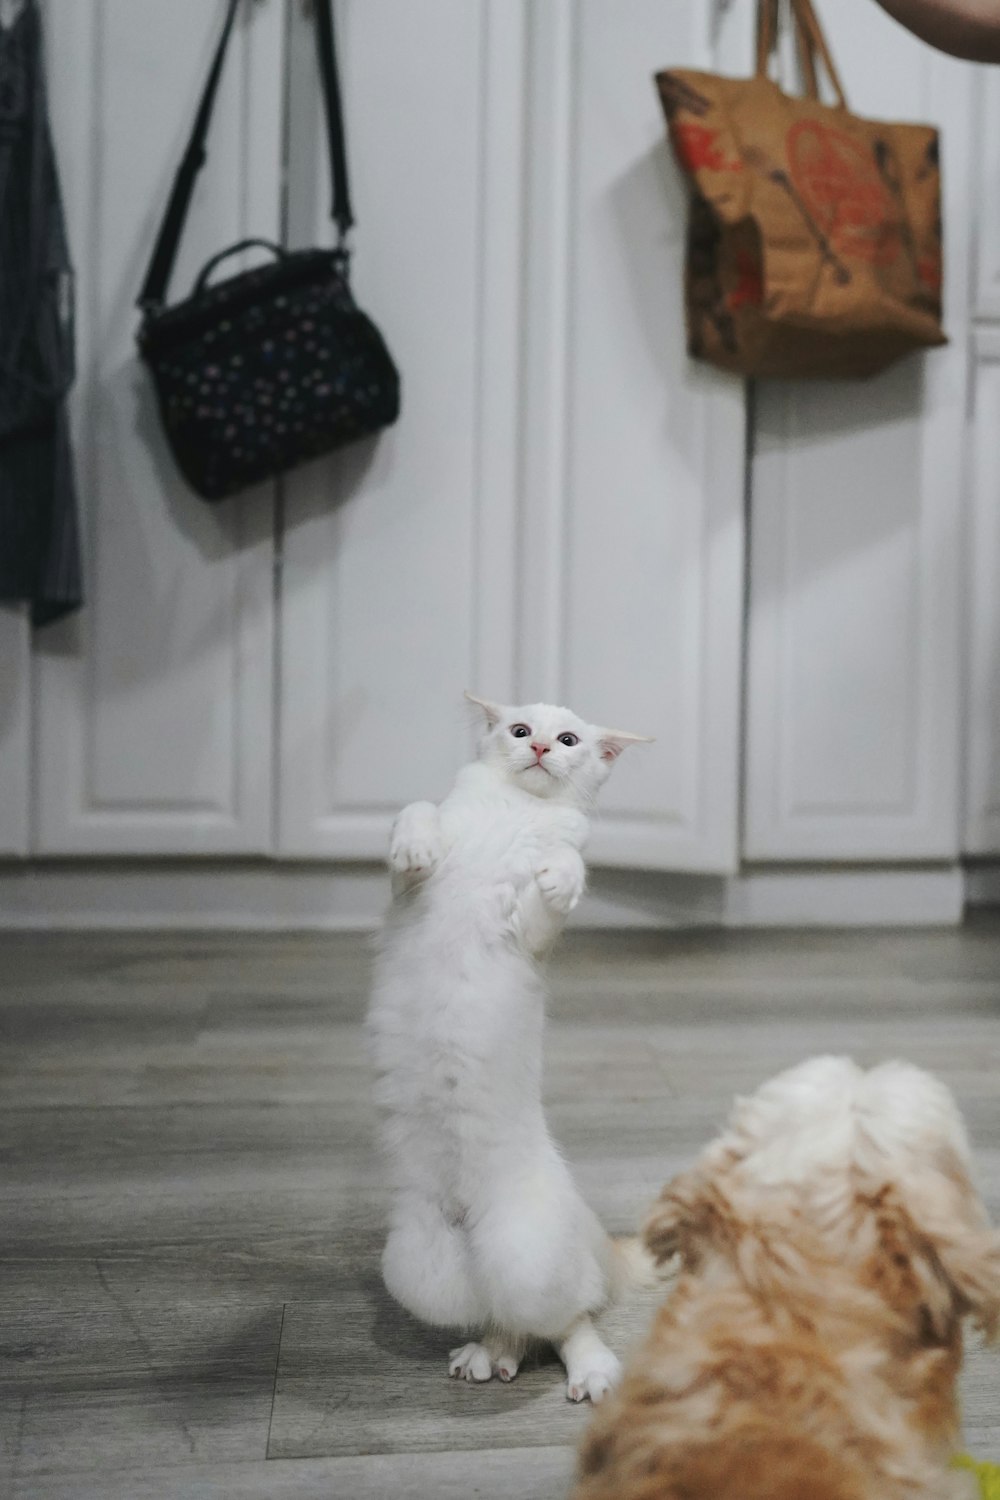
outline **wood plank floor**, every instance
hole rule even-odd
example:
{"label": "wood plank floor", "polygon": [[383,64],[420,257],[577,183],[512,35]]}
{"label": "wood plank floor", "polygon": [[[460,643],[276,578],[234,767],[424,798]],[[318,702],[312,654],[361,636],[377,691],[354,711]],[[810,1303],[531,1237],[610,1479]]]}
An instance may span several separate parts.
{"label": "wood plank floor", "polygon": [[[468,1387],[445,1378],[446,1340],[415,1327],[381,1292],[376,1269],[384,1204],[360,1030],[367,971],[366,940],[351,935],[32,935],[0,937],[0,1492],[14,1500],[198,1500],[202,1497],[316,1500],[499,1500],[513,1495],[553,1500],[565,1494],[586,1412],[564,1402],[556,1365],[539,1364],[509,1386]],[[936,1071],[956,1090],[968,1120],[988,1201],[1000,1217],[1000,921],[984,920],[960,932],[861,934],[572,934],[555,963],[546,1077],[550,1118],[586,1193],[611,1229],[629,1230],[668,1176],[714,1133],[736,1090],[748,1090],[779,1068],[818,1051],[850,1052],[864,1063],[902,1055]],[[964,1394],[970,1446],[1000,1459],[999,1356],[973,1352]],[[610,1341],[624,1348],[641,1327],[649,1306],[636,1302],[609,1323]]]}

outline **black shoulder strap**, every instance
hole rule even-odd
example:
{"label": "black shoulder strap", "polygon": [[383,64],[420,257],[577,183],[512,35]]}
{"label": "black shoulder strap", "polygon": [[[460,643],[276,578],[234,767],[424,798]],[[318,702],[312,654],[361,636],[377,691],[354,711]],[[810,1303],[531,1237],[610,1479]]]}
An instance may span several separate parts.
{"label": "black shoulder strap", "polygon": [[[188,144],[175,177],[171,193],[137,305],[145,310],[163,305],[196,179],[206,159],[205,145],[218,85],[240,0],[229,0],[224,26],[205,85]],[[337,225],[340,247],[354,221],[350,203],[345,141],[336,59],[331,0],[313,0],[318,61],[326,115],[333,194],[331,215]]]}
{"label": "black shoulder strap", "polygon": [[341,248],[354,221],[350,200],[345,135],[341,102],[331,0],[313,0],[315,11],[316,37],[321,84],[324,100],[332,178],[332,195],[331,216],[338,227],[338,235]]}
{"label": "black shoulder strap", "polygon": [[229,0],[223,31],[214,56],[187,147],[175,177],[168,204],[138,301],[140,307],[155,307],[163,303],[197,175],[206,160],[205,143],[220,77],[240,0]]}

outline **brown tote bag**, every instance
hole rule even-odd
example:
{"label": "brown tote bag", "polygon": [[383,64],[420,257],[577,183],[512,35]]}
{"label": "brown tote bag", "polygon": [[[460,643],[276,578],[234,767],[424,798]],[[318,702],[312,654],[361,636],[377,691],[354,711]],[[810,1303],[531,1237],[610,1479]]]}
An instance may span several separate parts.
{"label": "brown tote bag", "polygon": [[[791,97],[766,75],[777,38],[779,0],[758,0],[757,71],[749,80],[675,68],[655,75],[674,152],[691,188],[685,282],[689,353],[728,370],[750,376],[869,376],[913,349],[947,342],[941,326],[942,253],[938,132],[930,126],[870,121],[849,113],[840,81],[810,0],[790,0],[806,96]],[[838,103],[830,107],[819,101],[817,61],[824,66]]]}

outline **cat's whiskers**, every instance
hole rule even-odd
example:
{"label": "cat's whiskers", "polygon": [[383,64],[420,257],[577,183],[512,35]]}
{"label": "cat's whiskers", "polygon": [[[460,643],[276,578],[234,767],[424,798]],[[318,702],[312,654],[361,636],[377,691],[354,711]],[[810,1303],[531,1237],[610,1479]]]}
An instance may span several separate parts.
{"label": "cat's whiskers", "polygon": [[597,806],[597,798],[596,791],[576,781],[568,771],[561,771],[553,769],[549,772],[559,784],[570,788],[582,807],[588,811],[594,811]]}

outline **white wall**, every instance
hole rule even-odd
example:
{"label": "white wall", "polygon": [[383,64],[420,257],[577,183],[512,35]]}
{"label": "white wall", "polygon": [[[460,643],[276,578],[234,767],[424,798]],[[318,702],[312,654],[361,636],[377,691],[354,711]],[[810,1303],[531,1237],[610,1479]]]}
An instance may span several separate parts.
{"label": "white wall", "polygon": [[[238,506],[208,508],[179,482],[161,435],[148,377],[136,358],[134,303],[218,31],[219,9],[196,0],[52,0],[48,8],[49,88],[77,285],[79,376],[71,404],[82,515],[86,607],[75,616],[36,633],[34,641],[31,846],[39,854],[264,852],[271,844],[272,564],[272,492],[248,495]],[[209,254],[253,231],[275,237],[279,223],[282,18],[280,5],[254,6],[240,22],[220,92],[212,136],[170,293],[182,298]]]}
{"label": "white wall", "polygon": [[[668,158],[651,69],[665,58],[710,63],[709,6],[688,5],[665,33],[659,0],[609,7],[601,0],[426,0],[417,8],[373,0],[342,7],[345,84],[357,194],[356,289],[383,326],[403,369],[403,418],[373,450],[292,476],[285,488],[279,849],[290,856],[377,856],[399,803],[445,790],[468,743],[460,700],[462,686],[505,701],[567,701],[586,716],[657,736],[649,752],[626,757],[609,788],[593,845],[596,859],[651,868],[731,869],[735,866],[742,546],[743,401],[739,386],[685,360],[680,289],[684,203]],[[323,154],[301,150],[291,188],[296,241],[326,234]],[[298,116],[315,115],[315,73],[308,47],[296,46],[293,96]]]}
{"label": "white wall", "polygon": [[[287,901],[218,863],[183,870],[230,911],[243,900],[315,921],[324,886],[301,862],[340,861],[330,905],[351,921],[381,899],[369,868],[342,863],[380,858],[393,809],[411,797],[441,794],[469,744],[461,688],[512,699],[545,696],[657,738],[616,769],[594,837],[595,862],[625,869],[598,878],[597,916],[644,921],[684,911],[729,920],[955,916],[960,906],[959,852],[1000,853],[1000,745],[993,726],[998,479],[991,440],[998,394],[993,320],[1000,320],[998,85],[910,40],[867,0],[822,7],[853,105],[875,114],[931,119],[944,126],[949,346],[864,384],[761,386],[756,395],[748,598],[744,591],[744,389],[686,358],[682,322],[684,195],[667,146],[651,73],[668,63],[747,70],[753,5],[626,0],[339,0],[338,14],[357,224],[354,286],[403,368],[404,415],[392,432],[213,509],[189,494],[171,466],[134,351],[134,296],[222,15],[197,0],[47,0],[54,121],[79,280],[80,375],[73,408],[84,517],[87,606],[77,619],[31,636],[21,609],[0,610],[0,855],[29,858],[17,876],[0,870],[0,922],[72,911],[74,865],[52,875],[31,862],[54,856],[261,857],[289,864]],[[305,243],[331,239],[311,33],[299,0],[266,0],[244,8],[174,290],[180,296],[208,254],[252,231]],[[146,896],[163,920],[200,902],[164,874]],[[973,461],[966,463],[970,280],[977,323]],[[697,872],[693,885],[638,884],[628,870]],[[288,198],[282,205],[283,77],[290,77]],[[834,887],[817,872],[861,862],[872,878]],[[972,182],[973,136],[981,144],[982,180]],[[720,884],[749,857],[759,873]]]}
{"label": "white wall", "polygon": [[933,121],[941,126],[945,238],[945,314],[949,346],[902,362],[868,382],[760,382],[756,393],[748,650],[745,855],[752,860],[956,859],[960,849],[959,780],[963,730],[960,708],[968,336],[968,288],[972,219],[970,68],[923,47],[867,0],[844,0],[822,8],[853,108],[872,117]]}
{"label": "white wall", "polygon": [[964,848],[975,856],[996,856],[1000,851],[1000,617],[997,598],[1000,585],[1000,357],[1000,181],[1000,76],[996,69],[981,70],[976,95],[975,129],[978,168],[974,182],[975,223],[978,229],[974,248],[971,430],[967,468],[970,508],[966,542],[966,607],[964,620],[968,649],[963,714],[967,725],[964,814]]}
{"label": "white wall", "polygon": [[[658,0],[627,0],[628,25],[599,1],[349,0],[337,7],[356,212],[355,291],[380,324],[403,371],[403,417],[390,433],[214,508],[190,495],[172,467],[135,349],[133,301],[222,16],[195,0],[49,0],[51,98],[80,289],[80,374],[72,407],[83,508],[87,606],[77,618],[35,635],[29,690],[25,627],[17,614],[4,617],[13,636],[4,846],[43,855],[268,854],[296,858],[380,858],[394,808],[417,796],[442,794],[469,744],[460,696],[467,685],[495,697],[569,699],[584,715],[658,737],[619,769],[595,843],[597,857],[616,864],[722,870],[736,866],[742,563],[743,403],[740,385],[686,361],[681,326],[683,198],[670,166],[651,70],[665,60],[710,63],[732,42],[715,36],[708,0],[686,7],[665,36]],[[274,238],[282,229],[283,84],[289,45],[288,235],[296,245],[331,239],[311,24],[298,2],[273,0],[242,10],[172,291],[181,297],[210,253],[252,232]]]}

